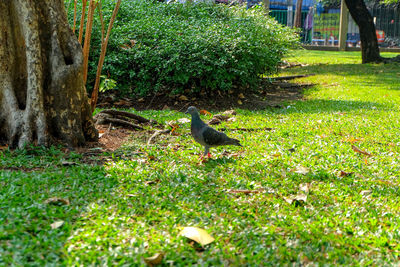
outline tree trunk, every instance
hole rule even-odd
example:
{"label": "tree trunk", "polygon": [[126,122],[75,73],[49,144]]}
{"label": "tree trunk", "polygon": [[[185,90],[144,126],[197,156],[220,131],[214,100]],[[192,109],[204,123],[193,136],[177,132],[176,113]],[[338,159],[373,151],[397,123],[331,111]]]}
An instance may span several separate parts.
{"label": "tree trunk", "polygon": [[48,145],[56,141],[73,147],[83,145],[87,140],[97,140],[97,132],[94,127],[91,111],[83,80],[83,60],[81,47],[68,24],[63,0],[0,0],[0,141],[7,143],[12,148],[18,147],[22,148],[25,144]]}
{"label": "tree trunk", "polygon": [[302,11],[301,13],[302,9],[302,0],[297,0],[295,12],[294,23],[294,27],[297,28],[301,28],[301,17]]}
{"label": "tree trunk", "polygon": [[380,55],[378,43],[376,33],[375,26],[373,22],[373,19],[366,6],[363,0],[345,0],[350,13],[352,17],[356,23],[359,27],[361,43],[362,57],[362,63],[378,62],[382,62],[384,60]]}

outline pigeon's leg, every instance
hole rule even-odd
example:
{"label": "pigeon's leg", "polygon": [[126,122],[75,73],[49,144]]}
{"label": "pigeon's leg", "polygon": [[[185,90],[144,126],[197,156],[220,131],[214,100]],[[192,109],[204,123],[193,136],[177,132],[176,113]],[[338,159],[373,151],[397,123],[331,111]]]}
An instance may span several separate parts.
{"label": "pigeon's leg", "polygon": [[203,156],[206,156],[207,154],[208,158],[211,158],[211,154],[209,152],[209,147],[207,146],[205,146],[205,150]]}
{"label": "pigeon's leg", "polygon": [[204,157],[207,155],[208,151],[209,148],[206,146],[205,145],[205,149],[203,153],[200,157],[200,160],[203,161]]}

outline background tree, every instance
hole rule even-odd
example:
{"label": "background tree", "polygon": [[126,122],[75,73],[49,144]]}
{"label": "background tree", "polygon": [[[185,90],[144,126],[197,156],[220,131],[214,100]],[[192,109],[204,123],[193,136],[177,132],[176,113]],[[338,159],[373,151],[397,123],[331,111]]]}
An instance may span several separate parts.
{"label": "background tree", "polygon": [[296,5],[294,21],[294,27],[299,28],[301,28],[301,19],[302,1],[304,0],[297,0]]}
{"label": "background tree", "polygon": [[82,50],[80,45],[68,24],[63,0],[10,0],[8,1],[0,1],[0,140],[8,144],[12,147],[22,147],[28,143],[34,143],[38,145],[46,145],[57,140],[69,146],[76,146],[84,144],[87,140],[96,140],[97,134],[92,119],[92,114],[82,77],[83,63]]}
{"label": "background tree", "polygon": [[[386,0],[382,1],[376,0],[343,0],[346,4],[353,19],[359,27],[361,44],[362,58],[362,63],[379,62],[383,62],[396,61],[400,60],[399,57],[389,59],[381,57],[378,44],[375,25],[372,16],[368,10],[367,5],[374,4],[394,4],[400,2],[397,0]],[[323,0],[325,5],[334,6],[340,6],[340,0]]]}
{"label": "background tree", "polygon": [[368,10],[365,4],[364,0],[345,0],[345,2],[353,19],[359,27],[361,44],[362,58],[362,63],[376,62],[380,62],[384,60],[380,55],[380,53],[376,33],[376,31],[372,16]]}

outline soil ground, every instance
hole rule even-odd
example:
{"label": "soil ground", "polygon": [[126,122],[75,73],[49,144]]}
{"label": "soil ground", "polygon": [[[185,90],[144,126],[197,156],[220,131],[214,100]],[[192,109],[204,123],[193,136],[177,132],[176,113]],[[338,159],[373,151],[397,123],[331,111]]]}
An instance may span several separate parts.
{"label": "soil ground", "polygon": [[[171,96],[167,95],[159,95],[140,98],[122,98],[118,99],[112,96],[102,96],[99,101],[98,107],[105,108],[133,108],[137,110],[155,109],[153,110],[171,109],[180,111],[184,111],[188,106],[193,105],[201,109],[212,111],[223,111],[238,108],[242,109],[257,110],[272,108],[276,109],[283,108],[282,103],[303,99],[303,89],[313,85],[311,84],[293,83],[286,80],[281,80],[272,82],[265,80],[260,82],[258,90],[249,91],[240,93],[230,92],[223,94],[192,96],[180,95]],[[102,147],[106,151],[113,151],[121,146],[133,131],[119,127],[109,127],[100,125],[98,128],[100,135],[98,146]],[[150,133],[141,133],[146,134],[150,136]]]}
{"label": "soil ground", "polygon": [[97,106],[101,108],[133,108],[136,110],[143,110],[152,109],[156,110],[169,109],[184,111],[188,106],[192,105],[204,110],[217,111],[226,110],[238,108],[252,110],[258,110],[268,108],[281,108],[282,102],[302,99],[303,93],[303,89],[312,85],[310,84],[293,83],[284,80],[273,82],[266,80],[260,82],[258,90],[243,90],[239,93],[233,91],[225,92],[216,92],[212,94],[201,94],[189,96],[187,95],[176,95],[158,94],[153,96],[133,98],[119,98],[112,95],[106,96],[102,95]]}

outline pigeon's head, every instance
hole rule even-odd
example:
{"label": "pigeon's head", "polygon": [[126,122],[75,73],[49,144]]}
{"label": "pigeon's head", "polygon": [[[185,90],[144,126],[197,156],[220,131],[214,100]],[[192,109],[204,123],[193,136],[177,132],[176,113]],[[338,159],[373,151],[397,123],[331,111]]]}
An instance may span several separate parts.
{"label": "pigeon's head", "polygon": [[198,112],[198,111],[196,107],[192,106],[190,106],[185,113],[186,114],[194,115],[199,113]]}

